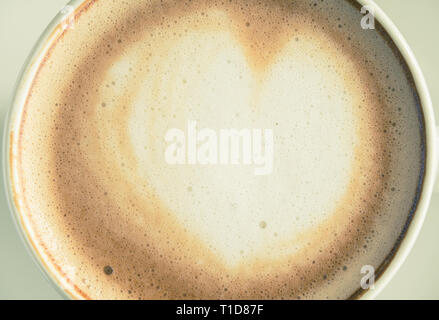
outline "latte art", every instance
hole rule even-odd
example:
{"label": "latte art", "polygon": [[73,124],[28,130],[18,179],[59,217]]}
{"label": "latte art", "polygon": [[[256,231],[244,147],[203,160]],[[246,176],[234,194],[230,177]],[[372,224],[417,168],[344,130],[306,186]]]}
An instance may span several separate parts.
{"label": "latte art", "polygon": [[[34,80],[16,130],[11,135],[11,165],[16,204],[38,254],[61,284],[74,298],[187,299],[260,299],[349,298],[359,291],[362,266],[369,265],[379,272],[387,265],[411,217],[421,184],[425,148],[419,100],[408,69],[391,40],[377,22],[375,30],[362,30],[360,7],[352,1],[217,0],[167,1],[146,0],[120,1],[86,0],[77,10],[73,29],[66,29],[56,35]],[[198,152],[204,140],[166,138],[169,128],[186,128],[195,122],[219,144],[208,151],[220,150],[221,132],[224,128],[270,129],[248,144],[242,136],[237,139],[243,148],[237,158],[222,156],[234,165],[204,165],[221,163],[221,154],[199,161]],[[166,159],[185,149],[184,159],[194,165],[175,165]],[[256,174],[256,169],[268,170],[270,174]],[[173,150],[168,149],[170,140],[176,143]]]}

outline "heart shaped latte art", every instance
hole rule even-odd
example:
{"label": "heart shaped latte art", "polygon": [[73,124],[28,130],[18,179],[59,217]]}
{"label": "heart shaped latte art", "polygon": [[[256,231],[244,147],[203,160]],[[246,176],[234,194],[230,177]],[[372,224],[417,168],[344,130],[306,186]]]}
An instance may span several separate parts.
{"label": "heart shaped latte art", "polygon": [[[48,269],[72,296],[80,298],[193,299],[348,298],[359,289],[362,265],[378,267],[387,260],[402,232],[417,194],[422,163],[423,141],[416,99],[407,70],[396,54],[395,47],[378,31],[361,30],[361,14],[352,1],[168,0],[87,0],[78,8],[73,29],[56,29],[31,86],[27,99],[11,136],[10,160],[15,199],[25,228]],[[222,132],[251,133],[238,141],[237,153],[231,143],[222,149]]]}
{"label": "heart shaped latte art", "polygon": [[[234,34],[227,15],[213,10],[203,28],[192,26],[189,19],[181,21],[166,32],[147,36],[142,45],[128,49],[109,71],[103,82],[116,84],[103,91],[101,101],[108,101],[104,108],[97,108],[100,129],[105,131],[104,150],[124,149],[130,146],[131,153],[108,154],[109,159],[117,157],[123,171],[122,164],[132,163],[129,176],[133,177],[130,188],[137,190],[147,183],[147,190],[138,190],[142,194],[154,193],[187,231],[195,235],[230,267],[256,257],[273,258],[285,257],[302,248],[296,236],[310,231],[330,217],[349,186],[357,138],[354,113],[351,107],[357,99],[355,93],[346,92],[347,84],[343,74],[354,70],[354,65],[347,60],[340,59],[333,65],[335,50],[319,50],[320,47],[331,48],[329,38],[304,36],[290,39],[262,65],[256,66],[255,57],[250,55],[238,37]],[[196,120],[198,129],[209,128],[218,131],[227,128],[272,129],[274,134],[274,166],[272,174],[260,177],[252,176],[252,167],[241,165],[228,166],[214,165],[169,165],[165,159],[167,130],[174,128],[185,130],[190,120]],[[332,188],[321,188],[321,180],[333,182]],[[185,24],[187,28],[183,35],[175,35]],[[337,163],[333,170],[328,170],[328,163]],[[124,139],[119,136],[119,131],[126,132]],[[114,130],[115,123],[124,130]],[[127,94],[126,87],[134,88]]]}

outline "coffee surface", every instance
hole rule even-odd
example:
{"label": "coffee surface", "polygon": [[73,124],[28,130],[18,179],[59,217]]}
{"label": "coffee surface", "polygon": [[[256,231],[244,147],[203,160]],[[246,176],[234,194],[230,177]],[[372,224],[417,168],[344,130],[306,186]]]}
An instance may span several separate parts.
{"label": "coffee surface", "polygon": [[[364,264],[381,271],[389,261],[414,208],[421,183],[424,157],[423,124],[417,94],[406,66],[391,40],[377,23],[375,30],[362,30],[360,8],[351,1],[165,1],[88,1],[78,8],[73,28],[56,32],[35,77],[24,108],[11,135],[11,164],[15,198],[24,224],[47,268],[73,297],[152,299],[184,298],[265,299],[348,298],[358,292]],[[253,167],[244,165],[170,165],[166,160],[166,132],[173,128],[186,129],[188,121],[196,121],[198,128],[273,129],[273,171],[261,176],[253,175]]]}

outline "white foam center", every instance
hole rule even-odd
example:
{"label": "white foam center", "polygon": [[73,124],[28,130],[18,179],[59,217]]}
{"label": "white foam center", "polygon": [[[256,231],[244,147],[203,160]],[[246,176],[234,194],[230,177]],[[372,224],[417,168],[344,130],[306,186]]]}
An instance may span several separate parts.
{"label": "white foam center", "polygon": [[[241,45],[227,30],[220,32],[194,30],[187,33],[168,47],[165,41],[155,41],[156,48],[143,48],[152,53],[147,62],[138,59],[140,47],[129,49],[117,64],[109,71],[107,83],[116,78],[119,84],[130,80],[126,76],[129,68],[146,70],[132,105],[127,107],[130,113],[128,130],[138,164],[137,173],[155,192],[186,229],[195,234],[213,250],[232,266],[249,257],[289,255],[302,247],[300,243],[290,241],[325,220],[333,211],[346,190],[351,172],[356,139],[355,122],[352,107],[354,98],[349,94],[342,75],[327,67],[331,57],[323,50],[319,50],[319,43],[315,40],[292,41],[286,45],[267,71],[258,74],[251,69]],[[178,128],[186,132],[188,120],[196,120],[199,129],[206,128],[217,130],[228,128],[272,129],[274,134],[274,161],[272,174],[260,176],[253,175],[254,167],[242,164],[233,166],[209,165],[169,165],[165,159],[166,142],[164,138],[168,129]],[[116,87],[110,91],[117,98],[124,93]],[[344,68],[351,68],[347,60]],[[112,112],[110,107],[101,112]],[[291,243],[297,243],[296,247],[291,247]]]}

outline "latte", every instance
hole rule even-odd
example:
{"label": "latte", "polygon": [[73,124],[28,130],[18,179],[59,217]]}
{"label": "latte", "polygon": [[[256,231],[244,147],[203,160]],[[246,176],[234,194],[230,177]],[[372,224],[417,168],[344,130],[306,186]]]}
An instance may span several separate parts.
{"label": "latte", "polygon": [[[15,201],[37,253],[64,288],[75,298],[119,299],[275,299],[348,298],[359,294],[362,265],[373,266],[378,276],[392,257],[412,216],[422,182],[425,150],[423,124],[417,93],[406,65],[392,41],[377,22],[375,30],[362,30],[360,6],[352,1],[270,1],[266,0],[116,1],[87,0],[77,9],[73,29],[58,30],[36,75],[11,140],[11,162]],[[270,174],[254,175],[254,168],[238,161],[236,165],[170,165],[166,160],[166,133],[173,128],[186,128],[189,120],[218,132],[228,128],[272,129],[273,155]]]}

